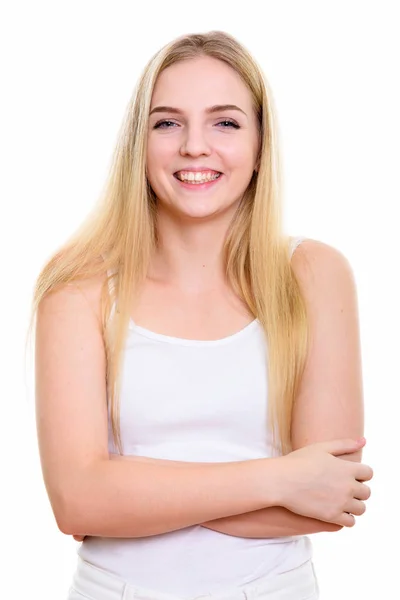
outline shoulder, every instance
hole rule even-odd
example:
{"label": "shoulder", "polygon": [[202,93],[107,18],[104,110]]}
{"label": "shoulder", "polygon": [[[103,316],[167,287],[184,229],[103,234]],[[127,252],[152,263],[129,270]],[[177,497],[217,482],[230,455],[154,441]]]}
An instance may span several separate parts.
{"label": "shoulder", "polygon": [[38,307],[38,315],[43,316],[46,314],[65,314],[69,312],[77,319],[83,319],[85,314],[89,318],[96,320],[99,326],[101,322],[101,299],[104,287],[107,281],[106,274],[100,274],[86,279],[73,281],[68,283],[55,285],[50,292],[45,294]]}
{"label": "shoulder", "polygon": [[295,249],[292,258],[292,265],[296,275],[303,276],[314,274],[324,277],[331,275],[347,272],[348,273],[352,272],[351,266],[347,258],[341,251],[334,247],[321,241],[309,238],[305,238]]}
{"label": "shoulder", "polygon": [[291,262],[293,271],[306,298],[313,298],[328,302],[342,295],[352,296],[355,292],[355,282],[353,270],[346,256],[338,249],[321,241],[307,238],[298,245],[293,254]]}

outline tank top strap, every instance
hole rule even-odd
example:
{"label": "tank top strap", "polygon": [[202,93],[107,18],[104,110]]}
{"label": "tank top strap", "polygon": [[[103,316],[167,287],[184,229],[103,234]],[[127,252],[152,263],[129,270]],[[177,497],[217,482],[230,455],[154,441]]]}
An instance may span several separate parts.
{"label": "tank top strap", "polygon": [[294,252],[299,245],[307,238],[303,236],[298,236],[290,238],[290,258],[292,257]]}

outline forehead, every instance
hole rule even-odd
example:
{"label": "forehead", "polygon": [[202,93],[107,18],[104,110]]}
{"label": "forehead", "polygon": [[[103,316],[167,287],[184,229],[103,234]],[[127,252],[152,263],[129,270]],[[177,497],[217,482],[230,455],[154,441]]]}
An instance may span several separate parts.
{"label": "forehead", "polygon": [[159,104],[176,106],[185,110],[192,108],[210,106],[216,104],[237,104],[242,107],[249,107],[252,103],[251,93],[237,72],[227,64],[220,60],[210,57],[198,57],[176,63],[167,68],[159,75],[154,88],[151,104],[151,108]]}

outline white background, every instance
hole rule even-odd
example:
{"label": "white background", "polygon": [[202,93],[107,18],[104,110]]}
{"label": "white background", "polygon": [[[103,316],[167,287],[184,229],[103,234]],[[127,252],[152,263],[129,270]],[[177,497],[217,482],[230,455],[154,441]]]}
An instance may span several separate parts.
{"label": "white background", "polygon": [[312,1],[180,2],[57,1],[7,2],[1,8],[2,91],[1,96],[1,263],[2,367],[1,503],[3,550],[0,596],[8,600],[30,598],[57,600],[65,598],[76,562],[76,541],[58,531],[42,481],[35,431],[33,386],[29,362],[24,364],[24,346],[33,282],[45,260],[70,235],[93,205],[104,182],[122,116],[140,72],[151,55],[164,44],[180,34],[222,29],[236,36],[257,57],[271,85],[278,111],[285,172],[287,230],[293,235],[304,235],[337,246],[348,258],[357,277],[363,356],[367,443],[363,461],[375,469],[366,515],[358,518],[356,526],[338,533],[313,535],[314,560],[320,583],[322,600],[382,597],[383,589],[390,598],[398,587],[398,466],[396,438],[399,412],[399,330],[398,239],[400,104],[398,59],[400,51],[397,1]]}

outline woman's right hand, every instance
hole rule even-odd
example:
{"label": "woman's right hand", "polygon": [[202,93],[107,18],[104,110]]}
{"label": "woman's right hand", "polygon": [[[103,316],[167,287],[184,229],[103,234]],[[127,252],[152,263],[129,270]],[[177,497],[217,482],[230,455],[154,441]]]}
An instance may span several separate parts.
{"label": "woman's right hand", "polygon": [[364,501],[370,497],[371,491],[369,487],[362,482],[371,480],[373,476],[373,469],[365,464],[339,459],[340,455],[353,453],[363,447],[365,440],[359,441],[348,439],[339,439],[334,441],[311,444],[280,457],[281,465],[280,505],[297,514],[351,528],[355,523],[354,515],[362,515],[366,509]]}

